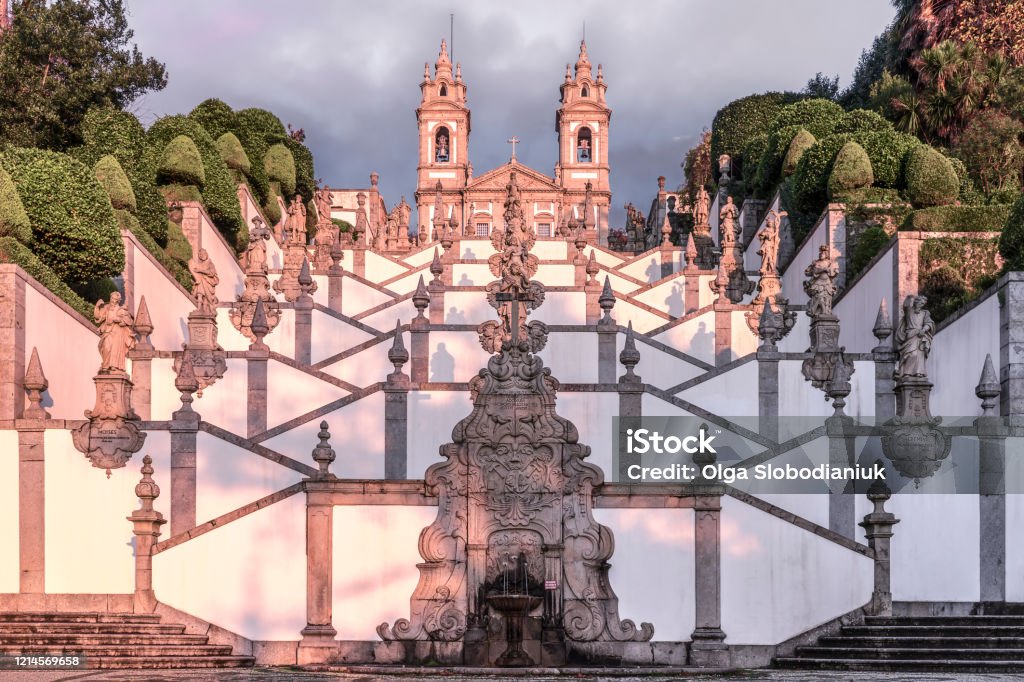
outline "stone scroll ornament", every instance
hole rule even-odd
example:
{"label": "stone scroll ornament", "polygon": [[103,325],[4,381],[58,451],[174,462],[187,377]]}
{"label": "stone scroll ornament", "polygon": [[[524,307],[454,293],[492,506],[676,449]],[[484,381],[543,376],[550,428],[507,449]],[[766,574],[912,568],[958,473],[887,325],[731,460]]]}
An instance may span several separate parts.
{"label": "stone scroll ornament", "polygon": [[74,446],[88,458],[94,467],[105,469],[109,479],[112,469],[122,468],[134,453],[141,449],[147,435],[138,428],[139,417],[132,408],[131,399],[132,384],[126,371],[127,353],[136,346],[133,317],[121,301],[121,293],[113,292],[108,303],[97,301],[94,307],[94,320],[100,330],[99,351],[101,359],[100,369],[94,377],[96,396],[93,409],[85,411],[86,421],[71,432]]}
{"label": "stone scroll ornament", "polygon": [[602,470],[585,461],[591,448],[578,442],[577,428],[554,410],[558,383],[536,354],[548,336],[541,322],[525,323],[526,313],[543,302],[543,286],[529,278],[537,271],[537,258],[530,253],[535,237],[525,223],[514,172],[506,189],[505,227],[494,239],[498,251],[489,262],[498,279],[487,288],[488,299],[498,311],[500,320],[481,324],[481,341],[492,357],[470,384],[474,410],[454,427],[452,441],[439,449],[444,461],[428,468],[425,482],[439,498],[437,518],[419,535],[420,579],[411,599],[411,617],[377,627],[383,640],[462,641],[469,630],[485,628],[489,618],[497,615],[492,604],[502,593],[501,577],[511,555],[526,572],[515,590],[546,598],[530,612],[542,611],[543,622],[575,641],[647,641],[653,637],[653,626],[619,619],[617,598],[609,583],[609,560],[615,547],[612,532],[593,518],[593,490],[604,482]]}
{"label": "stone scroll ornament", "polygon": [[281,318],[280,308],[271,289],[268,277],[267,254],[266,241],[270,239],[270,233],[260,218],[256,217],[250,230],[249,246],[240,259],[245,278],[245,285],[243,290],[238,296],[230,311],[230,319],[236,329],[252,342],[257,342],[257,335],[252,332],[252,323],[256,308],[257,301],[262,301],[269,333],[277,326]]}
{"label": "stone scroll ornament", "polygon": [[927,299],[922,296],[908,296],[904,301],[895,337],[898,354],[898,362],[895,372],[896,416],[882,425],[882,449],[899,472],[919,483],[920,479],[933,476],[951,451],[951,438],[940,430],[941,417],[933,417],[930,412],[930,394],[933,386],[927,375],[926,361],[930,354],[936,327],[926,307]]}

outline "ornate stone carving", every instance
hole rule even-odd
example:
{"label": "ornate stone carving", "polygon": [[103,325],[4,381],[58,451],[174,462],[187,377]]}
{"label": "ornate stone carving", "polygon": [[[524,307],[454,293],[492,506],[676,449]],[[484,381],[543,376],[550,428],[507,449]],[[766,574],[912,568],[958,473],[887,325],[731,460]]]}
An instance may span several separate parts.
{"label": "ornate stone carving", "polygon": [[208,253],[205,249],[199,249],[198,254],[188,262],[188,267],[193,279],[192,294],[198,310],[204,313],[216,314],[216,310],[219,303],[216,292],[216,286],[220,283],[215,266]]}
{"label": "ornate stone carving", "polygon": [[753,291],[754,283],[749,281],[743,266],[743,258],[742,247],[736,236],[736,218],[739,212],[730,196],[720,212],[721,251],[722,255],[718,265],[719,272],[715,280],[709,283],[711,288],[720,298],[725,297],[733,303],[740,303],[746,295]]}
{"label": "ornate stone carving", "polygon": [[838,272],[838,266],[831,257],[831,250],[828,244],[822,244],[819,248],[819,258],[805,269],[805,273],[809,278],[804,284],[804,288],[809,298],[807,310],[807,314],[812,317],[827,317],[832,315],[832,301],[837,289],[835,282]]}
{"label": "ornate stone carving", "polygon": [[[197,397],[202,397],[203,390],[224,376],[227,368],[225,351],[218,343],[218,327],[216,319],[216,308],[199,306],[188,315],[188,341],[183,346],[183,354],[175,358],[173,365],[175,372],[179,371],[183,357],[188,357],[189,363],[198,383]],[[196,296],[198,304],[201,297]],[[198,279],[195,289],[199,288]]]}
{"label": "ornate stone carving", "polygon": [[802,374],[814,387],[824,389],[827,399],[832,391],[831,386],[837,364],[843,364],[842,376],[848,379],[854,372],[853,362],[845,357],[845,347],[839,345],[840,326],[838,317],[832,313],[832,301],[836,291],[835,279],[839,270],[831,257],[831,249],[826,243],[819,248],[819,258],[805,269],[805,273],[809,279],[803,283],[809,299],[807,314],[811,319],[809,352],[814,354],[802,362]]}
{"label": "ornate stone carving", "polygon": [[[765,228],[757,235],[761,243],[758,253],[762,258],[756,292],[752,302],[753,309],[745,315],[749,329],[766,343],[766,351],[775,349],[777,342],[786,336],[795,324],[796,312],[788,309],[788,300],[781,296],[781,283],[777,269],[777,257],[779,245],[779,229],[781,218],[787,214],[773,211],[768,212],[765,222]],[[762,333],[760,326],[762,322],[768,322],[769,328]]]}
{"label": "ornate stone carving", "polygon": [[320,226],[332,224],[331,217],[331,211],[333,202],[331,190],[325,186],[318,189],[314,195],[314,201],[317,211],[317,225],[319,230]]}
{"label": "ornate stone carving", "polygon": [[335,246],[338,242],[340,237],[339,227],[332,222],[318,225],[314,240],[314,268],[318,274],[328,274],[331,267],[334,263],[333,252]]}
{"label": "ornate stone carving", "polygon": [[94,308],[94,316],[101,333],[99,345],[101,367],[94,379],[96,400],[93,409],[84,411],[87,421],[72,431],[73,444],[92,462],[94,467],[105,469],[109,478],[111,469],[123,467],[129,458],[142,447],[146,434],[140,432],[136,423],[140,419],[131,406],[132,383],[125,371],[125,359],[128,351],[135,347],[132,316],[120,302],[120,293],[113,292],[107,305],[98,300]]}
{"label": "ornate stone carving", "polygon": [[307,235],[306,224],[307,210],[301,194],[296,194],[290,203],[287,210],[287,218],[285,226],[286,243],[305,246],[307,242]]}
{"label": "ornate stone carving", "polygon": [[[300,274],[304,266],[308,269],[308,253],[307,248],[304,244],[290,243],[285,251],[283,268],[281,277],[275,281],[273,287],[276,292],[283,295],[288,302],[294,302],[304,293],[305,289],[299,280]],[[313,281],[309,293],[316,292],[317,284]]]}
{"label": "ornate stone carving", "polygon": [[903,303],[903,309],[895,335],[899,358],[895,374],[897,381],[904,378],[915,377],[927,378],[926,360],[931,350],[931,346],[935,331],[935,325],[926,307],[927,299],[923,296],[908,296]]}
{"label": "ornate stone carving", "polygon": [[501,278],[488,287],[488,299],[499,312],[500,321],[490,321],[479,327],[485,349],[495,354],[470,384],[474,410],[453,429],[452,441],[439,449],[444,461],[428,468],[425,482],[439,497],[437,519],[420,533],[420,579],[411,601],[411,618],[379,625],[378,633],[384,640],[398,640],[469,641],[467,629],[481,628],[488,618],[508,615],[494,610],[509,557],[523,555],[526,574],[516,589],[540,608],[540,585],[557,585],[543,602],[544,622],[571,639],[582,641],[648,641],[653,635],[653,626],[619,619],[617,599],[608,580],[609,560],[615,546],[610,530],[593,520],[591,491],[603,482],[602,470],[584,461],[591,449],[578,443],[576,427],[554,411],[558,384],[533,349],[540,347],[548,334],[538,320],[524,325],[526,309],[534,309],[543,301],[543,287],[529,279],[537,269],[536,257],[529,253],[535,237],[524,225],[514,173],[507,189],[504,230],[499,230],[490,267]]}
{"label": "ornate stone carving", "polygon": [[250,231],[250,244],[242,260],[245,273],[245,287],[230,310],[230,318],[234,327],[253,343],[260,343],[252,328],[257,301],[263,301],[263,322],[266,326],[265,335],[276,327],[281,317],[279,306],[271,290],[267,272],[266,248],[264,241],[269,240],[270,234],[259,218],[253,218],[253,227]]}
{"label": "ornate stone carving", "polygon": [[696,231],[700,227],[710,227],[708,220],[710,211],[710,198],[705,188],[701,185],[696,194],[693,209],[694,226]]}

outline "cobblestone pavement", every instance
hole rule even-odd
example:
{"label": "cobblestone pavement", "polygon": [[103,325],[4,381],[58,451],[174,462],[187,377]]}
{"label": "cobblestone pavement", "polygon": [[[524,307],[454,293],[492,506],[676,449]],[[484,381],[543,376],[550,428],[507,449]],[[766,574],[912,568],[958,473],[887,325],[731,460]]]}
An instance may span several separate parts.
{"label": "cobblestone pavement", "polygon": [[[303,672],[282,668],[257,668],[237,670],[212,670],[134,671],[129,670],[91,671],[18,672],[0,671],[0,682],[241,682],[365,682],[419,682],[423,681],[466,682],[473,680],[503,680],[501,676],[470,676],[453,675],[420,677],[411,675],[383,676],[372,674]],[[710,676],[702,674],[667,676],[658,675],[634,677],[603,677],[598,674],[585,676],[574,675],[531,677],[532,682],[556,682],[570,680],[630,682],[664,682],[668,680],[684,680],[688,682],[710,682],[714,681],[735,682],[815,682],[822,680],[841,682],[871,682],[882,679],[894,682],[976,682],[1002,680],[1024,680],[1024,675],[992,674],[893,673],[889,674],[835,672],[831,673],[764,670],[754,670]]]}

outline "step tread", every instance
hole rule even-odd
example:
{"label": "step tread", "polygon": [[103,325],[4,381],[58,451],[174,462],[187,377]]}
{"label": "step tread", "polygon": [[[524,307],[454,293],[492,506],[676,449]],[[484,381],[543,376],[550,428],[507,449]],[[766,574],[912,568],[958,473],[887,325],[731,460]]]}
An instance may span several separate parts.
{"label": "step tread", "polygon": [[231,655],[233,648],[229,645],[107,645],[44,645],[24,645],[17,647],[0,646],[0,653],[38,656],[53,655],[65,656],[75,654],[83,655],[90,658],[96,656],[111,657],[192,656],[214,656]]}
{"label": "step tread", "polygon": [[108,613],[89,612],[73,613],[43,612],[5,612],[0,614],[0,623],[29,622],[94,623],[160,623],[161,616],[154,614]]}
{"label": "step tread", "polygon": [[174,634],[183,634],[186,626],[177,624],[150,623],[128,624],[96,623],[60,623],[38,622],[19,622],[0,625],[0,639],[9,634],[37,633],[42,634],[73,634],[77,633],[90,634],[157,634],[161,633]]}
{"label": "step tread", "polygon": [[255,663],[255,658],[248,656],[199,656],[191,657],[171,656],[129,657],[101,656],[88,659],[88,665],[90,669],[114,669],[121,668],[144,669],[177,669],[200,668],[233,667],[253,667]]}
{"label": "step tread", "polygon": [[207,644],[209,639],[206,635],[190,634],[154,634],[150,635],[101,633],[97,634],[39,633],[0,634],[0,646],[7,646],[21,644],[29,645],[40,644],[52,644],[56,646],[99,644],[128,644],[144,646],[160,644],[187,645],[191,644],[202,645]]}

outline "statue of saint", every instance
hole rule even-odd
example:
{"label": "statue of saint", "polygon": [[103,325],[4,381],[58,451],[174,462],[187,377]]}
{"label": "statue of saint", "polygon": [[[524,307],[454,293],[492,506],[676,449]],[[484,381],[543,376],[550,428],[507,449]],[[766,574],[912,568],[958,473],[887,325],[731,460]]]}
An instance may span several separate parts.
{"label": "statue of saint", "polygon": [[402,195],[398,208],[399,214],[399,218],[398,225],[408,227],[410,223],[411,212],[411,208]]}
{"label": "statue of saint", "polygon": [[926,307],[927,299],[923,296],[908,296],[904,301],[902,314],[895,335],[895,339],[899,354],[899,361],[896,373],[897,378],[916,377],[927,377],[926,360],[930,353],[932,342],[935,332],[935,325]]}
{"label": "statue of saint", "polygon": [[192,293],[199,311],[205,313],[215,313],[219,301],[217,297],[215,289],[219,281],[215,266],[205,249],[200,249],[197,256],[190,260],[188,266],[194,281]]}
{"label": "statue of saint", "polygon": [[101,357],[100,373],[125,372],[127,352],[135,347],[136,341],[133,329],[134,321],[126,306],[121,304],[121,294],[116,291],[111,294],[109,303],[104,304],[102,300],[98,300],[94,307],[94,320],[100,330],[100,338],[98,346]]}
{"label": "statue of saint", "polygon": [[314,199],[318,214],[318,224],[325,224],[330,222],[331,218],[331,210],[332,202],[331,191],[326,186],[316,191]]}
{"label": "statue of saint", "polygon": [[837,289],[834,281],[838,273],[838,265],[830,258],[830,245],[822,244],[819,249],[819,258],[806,268],[805,273],[810,279],[804,282],[804,288],[809,298],[807,313],[811,318],[832,316],[832,301]]}
{"label": "statue of saint", "polygon": [[299,244],[305,245],[306,241],[306,221],[307,211],[302,199],[301,194],[296,194],[289,206],[288,211],[288,217],[286,228],[289,242]]}
{"label": "statue of saint", "polygon": [[436,161],[439,162],[446,162],[449,160],[448,141],[447,136],[442,134],[437,138]]}
{"label": "statue of saint", "polygon": [[707,225],[708,221],[710,201],[709,196],[704,187],[700,187],[696,195],[693,211],[694,225]]}
{"label": "statue of saint", "polygon": [[770,275],[777,275],[777,262],[779,243],[779,235],[780,215],[774,211],[770,211],[767,216],[765,228],[758,235],[761,245],[757,252],[762,258],[760,273],[762,277]]}
{"label": "statue of saint", "polygon": [[731,195],[720,211],[720,223],[722,238],[722,242],[724,246],[731,246],[735,244],[736,240],[736,226],[735,222],[738,217],[739,212],[733,201]]}
{"label": "statue of saint", "polygon": [[245,274],[267,274],[267,267],[266,246],[263,241],[270,239],[268,231],[263,226],[262,221],[257,218],[254,221],[254,229],[250,231],[249,242],[242,259]]}

